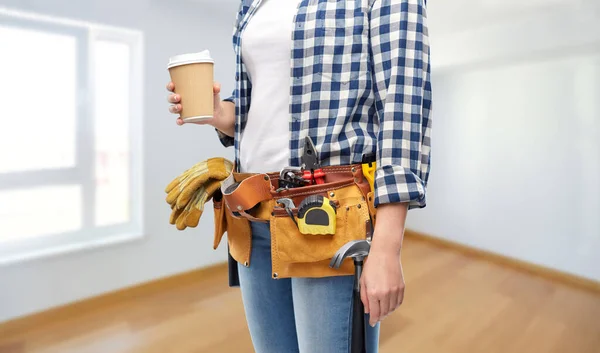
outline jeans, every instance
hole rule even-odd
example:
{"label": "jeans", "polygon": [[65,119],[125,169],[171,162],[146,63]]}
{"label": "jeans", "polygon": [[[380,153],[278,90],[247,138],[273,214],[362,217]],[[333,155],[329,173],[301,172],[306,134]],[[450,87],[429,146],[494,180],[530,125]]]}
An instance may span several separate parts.
{"label": "jeans", "polygon": [[[350,353],[351,314],[353,289],[353,276],[340,276],[321,278],[292,278],[272,279],[271,262],[271,247],[269,223],[252,223],[252,249],[250,267],[239,266],[240,288],[250,334],[256,353]],[[368,315],[366,315],[367,329],[367,353],[378,353],[379,323],[374,328],[368,325]]]}

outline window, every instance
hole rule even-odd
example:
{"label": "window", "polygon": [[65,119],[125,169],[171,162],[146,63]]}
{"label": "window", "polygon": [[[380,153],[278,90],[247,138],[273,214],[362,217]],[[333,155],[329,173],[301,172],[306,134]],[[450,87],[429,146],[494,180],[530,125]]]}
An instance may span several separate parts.
{"label": "window", "polygon": [[143,42],[141,32],[23,13],[0,8],[0,153],[0,264],[54,252],[141,236],[141,179],[142,49]]}

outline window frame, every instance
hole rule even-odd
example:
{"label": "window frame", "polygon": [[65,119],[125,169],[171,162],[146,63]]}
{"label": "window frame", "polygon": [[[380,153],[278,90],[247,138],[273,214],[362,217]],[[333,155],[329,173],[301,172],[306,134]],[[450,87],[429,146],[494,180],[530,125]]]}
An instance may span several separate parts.
{"label": "window frame", "polygon": [[[31,30],[40,30],[45,33],[67,35],[74,37],[76,41],[76,88],[76,119],[75,166],[62,168],[43,170],[34,170],[0,173],[0,191],[64,185],[80,185],[82,192],[82,227],[76,231],[47,234],[21,239],[12,239],[0,242],[0,266],[58,254],[62,254],[103,245],[120,243],[143,238],[145,233],[143,227],[143,139],[142,132],[143,100],[143,52],[144,48],[143,33],[139,31],[70,20],[7,9],[0,7],[0,17],[3,26]],[[94,219],[96,210],[95,193],[95,120],[94,92],[95,73],[94,52],[95,42],[105,40],[126,44],[130,48],[129,65],[130,70],[129,85],[129,97],[128,132],[130,157],[129,162],[129,189],[130,197],[129,222],[105,226],[96,226]]]}

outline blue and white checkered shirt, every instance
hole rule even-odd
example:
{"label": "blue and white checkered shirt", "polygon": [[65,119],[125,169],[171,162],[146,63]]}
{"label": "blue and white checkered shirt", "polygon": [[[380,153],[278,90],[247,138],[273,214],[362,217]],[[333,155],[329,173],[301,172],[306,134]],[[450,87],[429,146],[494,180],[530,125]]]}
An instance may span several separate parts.
{"label": "blue and white checkered shirt", "polygon": [[[290,166],[300,166],[304,137],[309,136],[313,139],[323,166],[361,163],[363,154],[376,153],[375,205],[396,202],[409,202],[409,208],[426,207],[426,187],[430,169],[430,153],[431,113],[430,53],[425,0],[302,0],[294,17],[293,48],[290,54]],[[241,56],[241,35],[262,0],[242,0],[234,26],[233,41],[237,61],[236,87],[231,98],[225,99],[235,103],[236,119],[234,138],[218,132],[221,142],[226,146],[235,146],[235,164],[239,166],[239,140],[246,124],[250,103],[252,86]]]}

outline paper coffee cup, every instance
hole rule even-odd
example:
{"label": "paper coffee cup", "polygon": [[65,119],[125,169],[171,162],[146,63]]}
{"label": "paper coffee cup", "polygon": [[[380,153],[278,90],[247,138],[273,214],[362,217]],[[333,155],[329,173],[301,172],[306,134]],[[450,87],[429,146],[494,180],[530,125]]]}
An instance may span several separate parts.
{"label": "paper coffee cup", "polygon": [[210,51],[206,50],[201,52],[185,54],[174,56],[169,59],[168,69],[172,80],[175,85],[175,92],[181,96],[181,100],[182,110],[179,116],[186,122],[197,122],[212,118],[214,109],[214,95],[213,91],[214,79],[214,60],[210,57]]}

